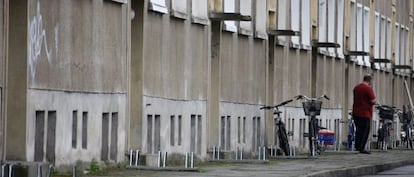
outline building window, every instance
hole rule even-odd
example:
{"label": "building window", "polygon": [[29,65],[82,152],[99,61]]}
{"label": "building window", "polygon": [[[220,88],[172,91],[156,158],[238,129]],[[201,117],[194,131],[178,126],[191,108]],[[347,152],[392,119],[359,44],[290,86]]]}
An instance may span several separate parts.
{"label": "building window", "polygon": [[72,148],[76,149],[77,147],[77,136],[78,120],[78,115],[77,117],[78,112],[76,110],[72,112]]}
{"label": "building window", "polygon": [[173,146],[174,146],[175,142],[175,116],[173,115],[171,115],[170,120],[170,145]]}
{"label": "building window", "polygon": [[256,5],[255,30],[255,36],[259,38],[265,39],[267,38],[266,29],[266,18],[267,20],[266,13],[266,0],[256,0]]}
{"label": "building window", "polygon": [[87,149],[87,140],[88,136],[87,138],[88,132],[87,134],[88,128],[88,112],[83,112],[82,115],[82,147],[83,149]]}
{"label": "building window", "polygon": [[[232,13],[236,12],[235,5],[235,0],[223,0],[224,2],[224,12],[231,13]],[[233,32],[237,32],[237,29],[235,21],[224,21],[224,25],[223,29],[227,31]]]}
{"label": "building window", "polygon": [[246,117],[243,117],[243,134],[242,132],[243,139],[243,143],[246,143]]}
{"label": "building window", "polygon": [[[277,7],[278,18],[277,21],[277,29],[287,29],[286,20],[287,22],[287,13],[288,5],[286,1],[287,0],[278,0]],[[284,43],[286,41],[286,37],[282,36],[278,36],[278,40],[282,43]]]}
{"label": "building window", "polygon": [[311,15],[310,11],[311,5],[309,0],[302,0],[301,5],[301,40],[302,48],[307,49],[311,49],[310,38],[311,38],[310,34],[311,26]]}
{"label": "building window", "polygon": [[109,149],[109,136],[108,138],[109,130],[109,113],[103,113],[102,116],[102,122],[101,145],[101,160],[104,161],[108,161]]}
{"label": "building window", "polygon": [[229,116],[222,116],[221,119],[221,125],[220,148],[224,150],[230,150],[231,146],[230,142],[231,134],[231,129],[230,131],[231,125],[231,117]]}
{"label": "building window", "polygon": [[207,4],[207,1],[193,0],[192,1],[192,20],[194,23],[207,24],[208,24]]}
{"label": "building window", "polygon": [[55,153],[56,135],[56,122],[57,116],[56,111],[48,111],[47,128],[46,139],[47,137],[46,146],[46,158],[47,162],[54,163],[55,161]]}
{"label": "building window", "polygon": [[187,17],[187,0],[171,0],[172,14],[174,16],[180,18],[186,19]]}
{"label": "building window", "polygon": [[180,147],[182,140],[182,117],[180,114],[178,117],[178,138],[177,143]]}
{"label": "building window", "polygon": [[336,28],[337,36],[337,42],[340,46],[340,47],[336,49],[339,58],[344,58],[343,50],[343,46],[344,26],[344,0],[337,0],[337,30]]}
{"label": "building window", "polygon": [[160,115],[154,115],[156,116],[151,115],[147,115],[147,152],[150,153],[155,153],[159,151],[160,151],[160,145],[161,141],[160,130],[161,126],[160,121]]}
{"label": "building window", "polygon": [[[318,24],[319,30],[318,37],[318,41],[323,42],[327,42],[327,32],[328,34],[327,27],[327,0],[319,0],[319,8],[318,13],[319,11],[318,18]],[[327,49],[325,48],[320,48],[320,50],[323,54],[327,54]]]}
{"label": "building window", "polygon": [[166,14],[167,12],[168,14],[168,9],[167,9],[165,0],[149,0],[149,9],[153,11]]}
{"label": "building window", "polygon": [[35,138],[34,161],[39,162],[43,162],[44,156],[44,138],[45,120],[45,111],[36,111],[35,118]]}
{"label": "building window", "polygon": [[[291,0],[290,10],[291,14],[291,29],[295,31],[300,31],[300,0]],[[293,47],[298,48],[300,47],[299,37],[294,36],[290,38],[293,45]]]}
{"label": "building window", "polygon": [[[252,12],[252,0],[243,0],[243,3],[240,3],[240,12],[242,15],[246,15],[251,16]],[[252,22],[250,21],[240,21],[240,33],[246,35],[252,35]]]}
{"label": "building window", "polygon": [[117,112],[113,112],[112,114],[111,121],[111,135],[110,152],[110,159],[114,161],[116,161],[118,146],[118,114]]}
{"label": "building window", "polygon": [[260,132],[261,128],[260,117],[253,117],[253,132],[252,147],[253,145],[252,149],[254,150],[258,150],[259,145],[260,147],[261,139]]}
{"label": "building window", "polygon": [[[370,25],[369,18],[369,8],[364,6],[360,4],[356,4],[353,2],[351,2],[351,11],[352,19],[356,19],[355,20],[351,20],[351,27],[350,44],[351,50],[362,51],[369,52],[370,46],[369,35],[370,37],[369,28],[369,23]],[[369,56],[357,56],[353,58],[356,59],[357,64],[361,65],[370,66],[370,61]]]}

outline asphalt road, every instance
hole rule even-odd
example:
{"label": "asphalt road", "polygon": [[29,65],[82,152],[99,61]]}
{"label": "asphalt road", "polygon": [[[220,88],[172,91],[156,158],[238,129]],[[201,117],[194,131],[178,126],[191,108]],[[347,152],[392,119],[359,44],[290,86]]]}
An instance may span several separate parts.
{"label": "asphalt road", "polygon": [[405,166],[382,172],[381,172],[376,175],[362,176],[365,177],[414,177],[414,165],[408,165],[410,166]]}

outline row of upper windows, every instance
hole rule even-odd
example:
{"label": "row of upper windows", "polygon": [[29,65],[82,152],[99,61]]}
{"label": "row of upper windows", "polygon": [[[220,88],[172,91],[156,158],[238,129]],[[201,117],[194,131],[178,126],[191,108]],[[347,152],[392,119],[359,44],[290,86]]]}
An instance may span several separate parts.
{"label": "row of upper windows", "polygon": [[[301,32],[301,35],[297,37],[290,37],[288,42],[286,37],[278,37],[279,44],[290,45],[295,48],[299,48],[309,50],[311,45],[311,33],[312,25],[315,24],[311,19],[311,2],[308,0],[258,0],[254,1],[250,0],[221,0],[224,12],[239,12],[243,15],[252,15],[254,11],[253,22],[245,22],[225,21],[222,29],[232,32],[236,32],[247,35],[254,35],[259,38],[266,38],[267,29],[290,29]],[[345,0],[318,0],[318,36],[320,42],[334,42],[340,44],[340,48],[319,49],[321,53],[332,57],[344,58],[344,28],[345,8]],[[351,13],[350,18],[355,19],[350,21],[349,45],[351,51],[370,51],[370,29],[369,31],[370,11],[369,7],[351,1],[350,7]],[[171,14],[187,14],[188,10],[188,5],[187,1],[191,1],[191,15],[193,18],[208,19],[208,0],[150,0],[150,9],[162,13],[169,13],[166,1],[171,2]],[[391,19],[375,12],[375,40],[373,44],[374,48],[374,58],[384,58],[389,59],[392,57],[391,44]],[[395,37],[396,41],[395,50],[395,64],[409,65],[409,43],[408,36],[409,28],[397,23]],[[361,56],[352,58],[357,64],[369,67],[371,64],[368,56]],[[375,68],[387,69],[391,69],[391,64],[375,64]]]}

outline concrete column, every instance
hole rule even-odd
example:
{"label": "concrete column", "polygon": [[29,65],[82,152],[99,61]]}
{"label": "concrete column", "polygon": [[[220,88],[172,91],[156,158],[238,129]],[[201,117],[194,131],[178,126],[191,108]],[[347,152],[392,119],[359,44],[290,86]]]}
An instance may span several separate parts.
{"label": "concrete column", "polygon": [[143,1],[131,1],[131,11],[133,10],[135,14],[134,18],[131,22],[131,52],[129,74],[129,86],[128,90],[129,96],[128,95],[129,111],[129,135],[128,140],[129,148],[140,149],[142,144],[142,120],[144,115],[142,115],[143,111],[143,70],[144,32],[144,23],[146,15],[147,10],[147,1],[145,0]]}
{"label": "concrete column", "polygon": [[219,127],[220,117],[220,73],[220,45],[222,25],[222,21],[211,21],[211,58],[209,66],[209,71],[208,106],[208,138],[207,147],[217,146],[219,141],[219,135],[220,131]]}
{"label": "concrete column", "polygon": [[[274,56],[275,36],[273,36],[269,35],[268,44],[267,50],[268,50],[267,66],[266,79],[266,105],[273,105],[274,103],[274,89],[273,85],[274,77],[274,66],[275,68],[274,60]],[[265,112],[265,132],[266,130],[265,137],[265,144],[266,146],[273,145],[273,139],[274,139],[272,135],[274,135],[273,130],[273,110],[264,110]]]}
{"label": "concrete column", "polygon": [[9,57],[7,58],[6,73],[6,81],[5,90],[6,96],[5,100],[6,130],[6,160],[19,160],[23,161],[27,160],[26,153],[26,126],[27,84],[27,80],[28,40],[28,9],[28,0],[14,0],[9,2],[9,37],[10,35],[8,50]]}
{"label": "concrete column", "polygon": [[[396,30],[395,26],[396,20],[396,9],[397,11],[396,4],[396,0],[392,0],[392,5],[391,10],[392,8],[391,21],[391,32],[392,30],[391,37],[391,50],[392,54],[391,59],[391,64],[393,65],[395,64],[395,60],[396,40],[395,33],[396,35]],[[392,92],[391,99],[392,99],[391,104],[394,105],[395,105],[395,80],[396,78],[394,74],[390,77],[392,77],[391,94]]]}
{"label": "concrete column", "polygon": [[2,19],[3,17],[2,26],[3,28],[1,36],[2,42],[2,47],[1,51],[3,52],[2,58],[0,60],[1,61],[0,65],[1,69],[0,68],[1,74],[0,72],[1,77],[0,79],[1,83],[0,96],[0,160],[5,160],[5,121],[4,106],[5,100],[4,85],[6,80],[5,75],[6,77],[5,71],[6,67],[6,61],[5,61],[8,55],[8,27],[8,6],[9,0],[3,0],[1,5],[1,9],[3,9]]}

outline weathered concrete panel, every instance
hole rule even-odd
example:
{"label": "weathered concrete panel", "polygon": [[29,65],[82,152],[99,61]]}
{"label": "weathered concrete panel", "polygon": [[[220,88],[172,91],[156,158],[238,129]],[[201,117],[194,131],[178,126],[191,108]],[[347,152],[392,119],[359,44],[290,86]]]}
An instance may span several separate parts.
{"label": "weathered concrete panel", "polygon": [[[118,113],[118,123],[119,127],[117,132],[119,137],[117,145],[118,151],[116,155],[117,162],[124,158],[124,151],[126,148],[126,135],[127,125],[125,124],[126,118],[125,114],[126,94],[105,94],[83,93],[52,91],[47,91],[30,89],[28,93],[28,111],[27,116],[28,118],[26,138],[26,151],[28,161],[33,161],[35,153],[34,141],[35,129],[35,121],[34,117],[37,110],[56,111],[56,124],[55,165],[67,165],[79,161],[90,161],[93,159],[100,159],[101,155],[102,125],[102,114],[105,112],[114,113]],[[88,112],[87,131],[87,149],[82,148],[81,143],[77,143],[77,148],[72,148],[72,121],[73,111],[78,109],[79,113],[84,112]],[[78,122],[77,135],[78,142],[82,139],[82,122]]]}
{"label": "weathered concrete panel", "polygon": [[59,1],[49,0],[43,1],[37,0],[29,2],[29,55],[28,59],[29,87],[33,88],[67,90],[78,90],[100,92],[126,92],[126,51],[126,6],[121,4],[110,1]]}
{"label": "weathered concrete panel", "polygon": [[[155,115],[159,116],[160,122],[159,128],[157,131],[153,125],[150,133],[159,131],[160,139],[160,149],[162,152],[175,153],[182,153],[190,152],[191,134],[191,120],[190,122],[191,115],[201,115],[201,130],[202,136],[201,144],[196,146],[201,146],[201,154],[196,154],[201,157],[205,157],[207,149],[207,122],[212,123],[207,120],[206,105],[207,105],[206,101],[193,101],[175,100],[144,96],[144,105],[146,105],[144,109],[143,116],[144,117],[142,127],[143,138],[141,150],[145,153],[150,154],[154,152],[148,152],[147,145],[154,140],[148,140],[147,133],[149,130],[147,116],[151,116],[154,118]],[[171,124],[170,119],[171,115],[175,117],[177,121],[175,121],[175,135],[174,140],[175,144],[171,146],[170,139]],[[179,117],[181,117],[181,130],[179,123]]]}
{"label": "weathered concrete panel", "polygon": [[206,99],[207,93],[208,39],[208,35],[207,26],[201,25],[195,25],[181,19],[169,18],[164,17],[156,13],[148,13],[147,25],[145,29],[147,34],[144,40],[145,45],[144,54],[144,95],[162,97],[181,100]]}
{"label": "weathered concrete panel", "polygon": [[221,91],[220,96],[222,101],[240,103],[245,103],[256,104],[260,102],[263,104],[265,101],[265,89],[266,57],[266,46],[264,41],[257,39],[255,40],[247,36],[236,36],[232,33],[224,32],[222,36],[221,64],[220,68],[221,82]]}

